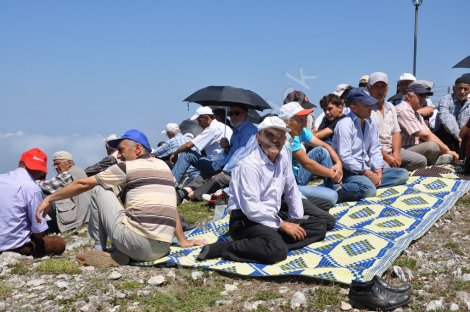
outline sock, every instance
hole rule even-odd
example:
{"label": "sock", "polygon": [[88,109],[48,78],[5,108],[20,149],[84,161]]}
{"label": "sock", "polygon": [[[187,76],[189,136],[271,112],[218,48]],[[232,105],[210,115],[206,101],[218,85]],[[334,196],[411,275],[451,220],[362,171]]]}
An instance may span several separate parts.
{"label": "sock", "polygon": [[198,261],[202,261],[208,259],[212,259],[221,257],[225,246],[225,242],[217,242],[212,244],[206,245],[204,246],[201,251],[197,258]]}

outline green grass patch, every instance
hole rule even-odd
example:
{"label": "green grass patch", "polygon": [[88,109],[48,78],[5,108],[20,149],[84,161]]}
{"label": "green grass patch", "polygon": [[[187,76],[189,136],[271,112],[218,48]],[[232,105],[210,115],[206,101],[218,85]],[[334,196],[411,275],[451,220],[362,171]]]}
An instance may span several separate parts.
{"label": "green grass patch", "polygon": [[82,272],[79,265],[76,261],[68,259],[62,258],[51,258],[45,260],[38,265],[35,269],[36,271],[44,273],[67,274],[78,274]]}
{"label": "green grass patch", "polygon": [[266,301],[275,299],[283,297],[279,294],[279,293],[271,291],[266,290],[262,290],[262,291],[257,292],[254,297],[255,302],[256,301],[259,300]]}
{"label": "green grass patch", "polygon": [[460,255],[464,255],[464,253],[461,249],[459,244],[455,242],[446,242],[443,246],[451,250],[455,253]]}
{"label": "green grass patch", "polygon": [[[470,196],[465,196],[460,198],[459,199],[456,203],[456,205],[470,206]],[[469,195],[470,195],[470,193],[468,194]]]}
{"label": "green grass patch", "polygon": [[116,289],[121,290],[134,290],[139,288],[143,285],[142,284],[136,281],[129,281],[118,285],[116,285]]}
{"label": "green grass patch", "polygon": [[11,287],[5,284],[0,284],[0,299],[2,300],[6,299],[11,296],[12,291]]}
{"label": "green grass patch", "polygon": [[25,275],[29,272],[29,268],[28,267],[25,263],[19,262],[14,264],[9,265],[9,266],[11,269],[11,273],[17,275]]}
{"label": "green grass patch", "polygon": [[409,268],[410,270],[415,271],[417,270],[417,261],[414,259],[407,257],[402,257],[404,256],[400,257],[394,261],[394,265],[398,265],[397,266]]}
{"label": "green grass patch", "polygon": [[178,212],[182,215],[191,223],[198,223],[200,224],[205,223],[211,220],[213,216],[213,212],[210,212],[206,203],[202,202],[193,202],[189,201],[179,206],[178,207]]}
{"label": "green grass patch", "polygon": [[308,297],[308,306],[317,308],[319,310],[324,310],[328,306],[335,306],[339,307],[342,296],[340,294],[340,286],[335,285],[333,286],[323,286],[317,289],[313,295]]}
{"label": "green grass patch", "polygon": [[223,298],[220,293],[223,289],[214,286],[208,285],[185,287],[181,286],[167,292],[159,292],[155,294],[150,298],[141,300],[142,308],[146,311],[185,311],[189,312],[196,311],[206,311],[213,307],[216,301]]}

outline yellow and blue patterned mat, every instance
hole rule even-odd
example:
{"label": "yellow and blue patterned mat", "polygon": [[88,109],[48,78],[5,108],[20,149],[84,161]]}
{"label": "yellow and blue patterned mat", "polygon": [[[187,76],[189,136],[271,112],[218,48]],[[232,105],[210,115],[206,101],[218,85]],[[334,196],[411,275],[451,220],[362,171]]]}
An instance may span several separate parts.
{"label": "yellow and blue patterned mat", "polygon": [[[360,281],[367,281],[372,279],[374,275],[382,275],[392,263],[411,242],[419,238],[447,211],[470,189],[470,182],[457,179],[411,176],[406,185],[380,189],[375,197],[364,199],[357,202],[340,204],[329,211],[337,220],[335,228],[328,232],[324,241],[315,243],[301,249],[290,251],[286,260],[272,265],[249,263],[241,263],[217,259],[198,262],[196,258],[200,251],[201,247],[187,248],[172,247],[168,256],[152,262],[134,262],[133,265],[150,266],[161,264],[169,264],[222,271],[247,276],[268,276],[299,275],[348,284],[353,280]],[[225,241],[229,239],[228,228],[229,217],[225,216],[222,220],[204,225],[187,234],[188,238],[206,239],[210,244],[218,240]]]}

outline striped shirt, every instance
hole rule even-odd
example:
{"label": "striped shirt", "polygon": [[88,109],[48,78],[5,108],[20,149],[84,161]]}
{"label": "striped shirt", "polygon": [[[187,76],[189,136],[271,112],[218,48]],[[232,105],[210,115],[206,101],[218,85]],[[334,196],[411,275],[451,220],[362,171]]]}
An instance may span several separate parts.
{"label": "striped shirt", "polygon": [[140,235],[147,238],[164,242],[172,242],[173,237],[176,226],[176,196],[172,174],[165,162],[155,158],[146,157],[130,161],[125,161],[110,167],[96,176],[98,182],[103,188],[108,189],[117,186],[122,187],[124,199],[123,199],[126,216],[123,221],[131,230]]}
{"label": "striped shirt", "polygon": [[422,130],[429,130],[424,121],[423,117],[418,113],[413,110],[408,102],[403,101],[398,105],[396,107],[397,115],[399,124],[402,131],[402,148],[408,148],[414,146],[420,143],[419,138],[413,135],[413,134]]}

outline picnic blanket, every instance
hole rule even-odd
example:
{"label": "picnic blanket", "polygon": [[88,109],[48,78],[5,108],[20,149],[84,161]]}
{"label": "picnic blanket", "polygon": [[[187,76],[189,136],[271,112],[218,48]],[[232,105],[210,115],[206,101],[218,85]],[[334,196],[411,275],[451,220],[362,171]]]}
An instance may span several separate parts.
{"label": "picnic blanket", "polygon": [[[364,199],[357,202],[339,204],[329,211],[337,220],[335,228],[327,233],[325,240],[297,250],[290,251],[286,260],[272,265],[226,261],[219,258],[200,262],[196,260],[201,248],[180,248],[173,245],[168,256],[152,262],[134,262],[133,265],[148,266],[167,264],[209,269],[242,275],[259,277],[266,276],[300,275],[348,284],[353,280],[360,281],[369,281],[376,275],[382,275],[393,262],[410,243],[424,235],[437,220],[454,205],[456,201],[470,189],[470,181],[436,177],[411,176],[406,185],[379,189],[376,197]],[[187,238],[196,238],[205,239],[210,243],[229,240],[228,227],[229,215],[220,220],[204,225],[187,234]]]}

